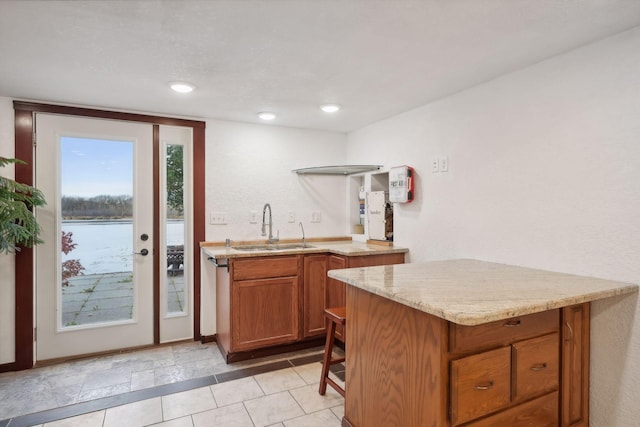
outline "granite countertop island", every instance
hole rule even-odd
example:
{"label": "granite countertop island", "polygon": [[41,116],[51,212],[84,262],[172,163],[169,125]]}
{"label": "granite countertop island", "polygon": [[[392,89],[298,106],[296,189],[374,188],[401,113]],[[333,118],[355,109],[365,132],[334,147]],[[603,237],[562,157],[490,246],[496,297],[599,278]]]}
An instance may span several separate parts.
{"label": "granite countertop island", "polygon": [[328,271],[329,277],[457,324],[472,326],[523,315],[530,314],[638,291],[638,285],[595,278],[468,259],[461,259],[409,264]]}
{"label": "granite countertop island", "polygon": [[346,314],[346,396],[342,427],[366,427],[374,425],[465,427],[516,426],[551,426],[572,427],[589,425],[590,301],[639,292],[635,284],[467,259],[397,265],[329,270],[328,277],[347,283]]}

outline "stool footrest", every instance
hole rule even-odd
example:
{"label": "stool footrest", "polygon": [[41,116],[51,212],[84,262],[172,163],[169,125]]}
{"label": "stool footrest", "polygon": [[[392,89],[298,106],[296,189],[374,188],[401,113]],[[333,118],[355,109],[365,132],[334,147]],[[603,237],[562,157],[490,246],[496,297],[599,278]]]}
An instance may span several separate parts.
{"label": "stool footrest", "polygon": [[344,357],[342,358],[333,359],[328,363],[331,365],[337,364],[340,363],[345,362],[346,359]]}

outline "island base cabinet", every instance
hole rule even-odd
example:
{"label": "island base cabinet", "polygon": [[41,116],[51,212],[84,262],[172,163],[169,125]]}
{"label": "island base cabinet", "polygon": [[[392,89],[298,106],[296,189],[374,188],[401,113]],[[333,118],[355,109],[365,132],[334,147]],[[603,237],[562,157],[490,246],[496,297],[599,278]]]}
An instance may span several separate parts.
{"label": "island base cabinet", "polygon": [[[341,424],[346,427],[391,426],[415,427],[430,426],[444,427],[459,426],[469,427],[502,426],[516,427],[533,426],[588,426],[589,348],[589,307],[588,303],[475,326],[460,326],[353,286],[347,286],[346,363],[346,378],[345,415]],[[476,337],[483,334],[487,337],[495,337],[490,346]],[[501,339],[499,331],[506,331]]]}
{"label": "island base cabinet", "polygon": [[448,366],[446,354],[447,321],[347,285],[346,362],[346,379],[345,418],[342,425],[359,427],[386,426],[420,427],[425,426],[448,426],[446,405]]}

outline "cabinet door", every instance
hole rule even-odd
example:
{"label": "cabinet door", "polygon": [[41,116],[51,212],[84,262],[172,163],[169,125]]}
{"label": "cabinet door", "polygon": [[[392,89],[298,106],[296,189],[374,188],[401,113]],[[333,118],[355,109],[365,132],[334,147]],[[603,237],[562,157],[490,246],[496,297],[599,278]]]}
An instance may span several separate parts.
{"label": "cabinet door", "polygon": [[562,375],[561,402],[561,412],[562,426],[589,426],[589,371],[590,331],[590,308],[589,303],[579,305],[568,307],[562,309]]}
{"label": "cabinet door", "polygon": [[326,324],[324,310],[326,307],[325,301],[327,274],[327,255],[306,255],[304,259],[303,305],[303,336],[308,337],[325,334],[326,330]]}
{"label": "cabinet door", "polygon": [[239,281],[233,282],[232,300],[232,351],[238,351],[247,350],[295,341],[299,338],[299,305],[298,280],[295,276],[291,277]]}
{"label": "cabinet door", "polygon": [[[326,284],[326,306],[330,308],[346,306],[346,287],[345,283],[328,277]],[[342,269],[347,267],[347,261],[345,257],[334,255],[330,255],[328,259],[328,270],[337,269]],[[337,324],[335,337],[344,342],[344,327]]]}

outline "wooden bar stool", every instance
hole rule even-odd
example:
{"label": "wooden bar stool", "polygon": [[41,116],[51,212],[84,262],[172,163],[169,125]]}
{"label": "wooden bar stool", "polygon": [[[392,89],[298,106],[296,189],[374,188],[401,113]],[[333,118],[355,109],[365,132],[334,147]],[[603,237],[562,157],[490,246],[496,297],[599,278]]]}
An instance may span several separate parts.
{"label": "wooden bar stool", "polygon": [[345,358],[332,359],[332,354],[335,337],[336,325],[339,324],[344,326],[346,323],[346,307],[341,307],[337,308],[328,308],[324,309],[326,318],[329,320],[329,330],[327,331],[322,370],[319,392],[320,395],[325,395],[327,384],[331,385],[340,395],[345,396],[345,390],[341,387],[329,377],[329,369],[331,365],[344,362]]}

